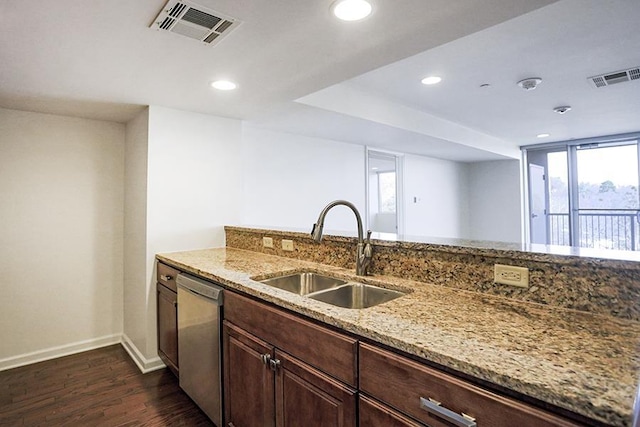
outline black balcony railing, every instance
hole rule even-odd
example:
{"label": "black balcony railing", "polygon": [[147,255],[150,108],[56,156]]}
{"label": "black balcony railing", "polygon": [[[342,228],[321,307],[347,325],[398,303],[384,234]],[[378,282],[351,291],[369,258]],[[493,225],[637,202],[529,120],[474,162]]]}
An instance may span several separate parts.
{"label": "black balcony railing", "polygon": [[[578,213],[579,223],[578,247],[624,250],[639,251],[638,245],[640,228],[638,224],[637,213],[622,212],[613,212]],[[549,229],[550,245],[570,245],[569,213],[554,213],[549,215]]]}

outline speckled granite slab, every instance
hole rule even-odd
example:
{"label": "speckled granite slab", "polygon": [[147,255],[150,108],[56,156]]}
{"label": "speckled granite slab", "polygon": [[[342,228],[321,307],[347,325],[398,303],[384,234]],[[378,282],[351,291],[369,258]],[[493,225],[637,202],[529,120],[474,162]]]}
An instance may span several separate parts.
{"label": "speckled granite slab", "polygon": [[[575,248],[561,250],[556,247],[544,252],[541,246],[537,252],[517,250],[511,245],[489,248],[479,242],[469,246],[455,246],[448,240],[437,243],[373,240],[374,252],[370,270],[373,274],[401,277],[428,283],[487,294],[505,296],[513,299],[603,314],[640,321],[640,254],[611,252],[616,256],[625,259],[607,259],[602,251],[586,250],[579,253]],[[235,227],[225,227],[227,247],[231,247],[304,260],[350,269],[355,269],[355,239],[351,237],[325,236],[321,244],[314,243],[308,233]],[[520,288],[494,283],[494,267],[495,263],[527,267],[530,275],[530,287]],[[295,251],[291,252],[281,251],[281,239],[294,240]],[[264,248],[261,241],[265,235],[274,239],[274,248]]]}
{"label": "speckled granite slab", "polygon": [[634,394],[640,373],[638,351],[640,340],[640,323],[619,318],[525,302],[389,276],[376,275],[363,280],[378,285],[408,291],[407,295],[384,304],[362,310],[343,309],[271,287],[253,280],[305,269],[331,274],[351,280],[364,281],[349,269],[230,248],[222,248],[158,255],[159,260],[315,319],[481,379],[614,426],[630,426]]}

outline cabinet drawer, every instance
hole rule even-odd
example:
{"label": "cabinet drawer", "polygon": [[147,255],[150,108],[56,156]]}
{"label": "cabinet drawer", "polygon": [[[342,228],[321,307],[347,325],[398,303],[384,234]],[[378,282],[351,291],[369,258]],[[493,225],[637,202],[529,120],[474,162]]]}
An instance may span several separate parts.
{"label": "cabinet drawer", "polygon": [[444,420],[441,414],[435,414],[422,407],[421,399],[432,399],[442,403],[438,411],[446,408],[459,416],[463,413],[474,418],[478,427],[543,427],[574,426],[578,425],[558,416],[506,397],[500,396],[452,376],[393,353],[370,345],[361,343],[359,348],[360,364],[359,372],[360,390],[386,403],[432,427],[448,427],[465,423],[453,424]]}
{"label": "cabinet drawer", "polygon": [[162,284],[175,292],[177,292],[176,278],[179,272],[179,271],[162,263],[158,262],[157,265],[157,282]]}
{"label": "cabinet drawer", "polygon": [[294,315],[283,311],[232,292],[225,292],[225,319],[305,362],[351,386],[356,386],[357,372],[357,340],[342,334],[335,332]]}
{"label": "cabinet drawer", "polygon": [[360,395],[359,402],[359,417],[361,426],[372,427],[424,427],[424,425],[416,422],[408,418],[396,411],[364,395]]}

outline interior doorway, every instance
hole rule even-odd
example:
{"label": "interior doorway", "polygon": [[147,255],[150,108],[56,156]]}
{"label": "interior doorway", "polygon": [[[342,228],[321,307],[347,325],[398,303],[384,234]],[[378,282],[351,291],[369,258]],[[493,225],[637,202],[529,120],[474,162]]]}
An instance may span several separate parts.
{"label": "interior doorway", "polygon": [[366,149],[366,171],[367,203],[366,222],[367,228],[374,232],[402,234],[403,230],[402,217],[402,178],[401,155],[393,153]]}

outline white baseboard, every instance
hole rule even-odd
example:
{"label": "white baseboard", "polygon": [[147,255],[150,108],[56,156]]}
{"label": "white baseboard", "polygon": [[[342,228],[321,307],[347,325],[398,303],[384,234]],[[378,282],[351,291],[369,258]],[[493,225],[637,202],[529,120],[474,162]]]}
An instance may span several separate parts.
{"label": "white baseboard", "polygon": [[126,334],[122,334],[122,345],[132,359],[138,367],[143,374],[164,368],[166,366],[158,356],[153,358],[149,359],[143,356],[143,355]]}
{"label": "white baseboard", "polygon": [[0,360],[0,371],[6,370],[43,361],[49,360],[94,349],[120,343],[122,342],[122,334],[115,334],[77,342],[36,351],[6,358]]}

